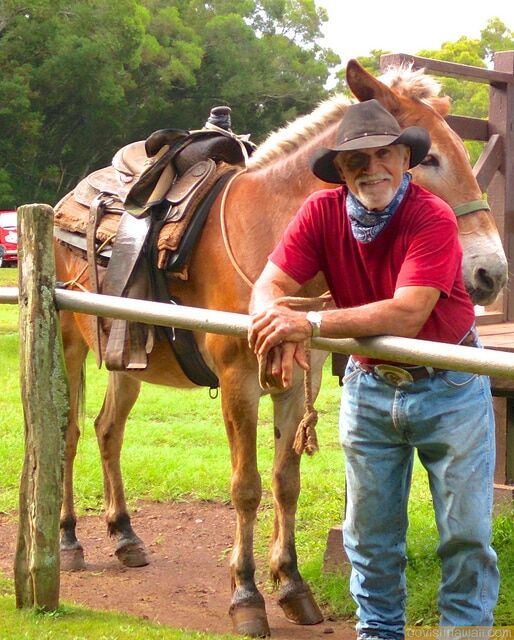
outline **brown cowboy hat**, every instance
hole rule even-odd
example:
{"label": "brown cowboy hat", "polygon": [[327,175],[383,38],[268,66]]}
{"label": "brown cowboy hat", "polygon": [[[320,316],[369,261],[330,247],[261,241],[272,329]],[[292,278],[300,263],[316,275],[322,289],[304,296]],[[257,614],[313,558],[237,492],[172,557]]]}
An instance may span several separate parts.
{"label": "brown cowboy hat", "polygon": [[351,150],[385,146],[396,144],[404,144],[410,148],[410,160],[409,169],[420,163],[427,154],[431,145],[430,136],[425,128],[412,126],[402,131],[393,115],[386,110],[376,99],[350,105],[344,115],[337,132],[335,148],[320,148],[310,157],[310,168],[317,177],[326,182],[340,184],[344,182],[333,162],[338,152]]}

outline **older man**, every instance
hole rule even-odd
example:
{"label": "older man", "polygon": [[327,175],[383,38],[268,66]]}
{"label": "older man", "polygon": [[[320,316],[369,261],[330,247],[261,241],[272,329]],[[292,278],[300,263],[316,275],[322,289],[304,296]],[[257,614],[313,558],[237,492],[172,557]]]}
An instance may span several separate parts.
{"label": "older man", "polygon": [[[249,346],[262,357],[268,357],[271,373],[287,388],[291,383],[294,360],[305,368],[304,341],[313,336],[340,338],[389,334],[456,344],[477,345],[473,307],[464,287],[461,272],[462,256],[454,214],[442,200],[412,182],[408,169],[420,163],[431,148],[427,131],[416,126],[401,131],[395,119],[375,99],[350,106],[342,119],[334,149],[320,149],[311,160],[312,172],[325,182],[343,184],[340,188],[319,191],[309,197],[288,227],[253,289]],[[494,457],[494,428],[489,381],[484,376],[383,362],[357,356],[350,357],[344,380],[339,429],[346,459],[347,508],[343,531],[345,548],[352,565],[351,592],[357,604],[359,637],[397,640],[404,637],[406,586],[405,582],[407,506],[415,449],[428,474],[440,540],[437,552],[443,565],[439,596],[441,624],[445,626],[491,626],[499,581],[495,554],[490,545]],[[276,298],[293,294],[320,270],[324,274],[338,309],[305,313],[272,304]]]}

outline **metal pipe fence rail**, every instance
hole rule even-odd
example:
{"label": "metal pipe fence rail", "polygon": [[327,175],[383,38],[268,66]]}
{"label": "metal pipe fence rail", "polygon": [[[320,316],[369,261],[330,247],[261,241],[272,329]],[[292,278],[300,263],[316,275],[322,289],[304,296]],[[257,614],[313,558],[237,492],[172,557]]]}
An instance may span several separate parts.
{"label": "metal pipe fence rail", "polygon": [[[24,420],[25,454],[20,484],[19,521],[14,573],[17,606],[55,610],[59,603],[59,513],[62,500],[62,475],[64,459],[64,445],[69,403],[58,316],[58,310],[63,310],[145,323],[246,338],[250,320],[248,315],[66,290],[56,287],[53,247],[53,209],[47,205],[33,204],[18,208],[19,242],[19,287],[0,288],[0,304],[19,304],[20,364],[20,383]],[[311,347],[337,353],[366,355],[374,358],[426,365],[442,369],[453,369],[514,379],[514,354],[390,336],[361,339],[312,339]]]}
{"label": "metal pipe fence rail", "polygon": [[[360,339],[339,339],[315,338],[310,342],[313,348],[344,354],[358,354],[380,359],[396,360],[407,364],[432,366],[437,368],[459,370],[499,377],[514,378],[514,353],[488,349],[478,349],[429,341],[389,336]],[[122,319],[161,326],[173,327],[240,337],[246,336],[251,316],[242,314],[139,300],[65,290],[56,288],[54,294],[57,309]],[[18,287],[0,288],[0,304],[18,304]]]}

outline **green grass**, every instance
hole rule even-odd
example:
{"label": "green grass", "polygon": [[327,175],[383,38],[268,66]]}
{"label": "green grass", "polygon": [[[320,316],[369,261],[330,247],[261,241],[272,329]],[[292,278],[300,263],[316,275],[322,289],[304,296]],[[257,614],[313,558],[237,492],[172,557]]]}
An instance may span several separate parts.
{"label": "green grass", "polygon": [[[138,500],[229,500],[230,460],[218,399],[210,400],[207,391],[184,391],[143,384],[141,396],[128,421],[122,457],[122,464],[129,504],[134,507]],[[343,458],[338,440],[337,417],[340,391],[335,380],[327,370],[317,408],[319,412],[318,435],[321,451],[312,458],[302,459],[302,489],[297,518],[297,547],[301,571],[313,587],[319,600],[337,615],[351,617],[355,608],[348,594],[348,576],[326,576],[321,569],[328,529],[341,521],[344,496]],[[438,540],[426,478],[421,466],[418,462],[415,466],[410,505],[410,522],[408,542],[408,620],[409,624],[433,625],[437,622],[436,600],[440,573],[436,553]],[[23,454],[23,422],[19,398],[18,363],[17,308],[0,305],[0,349],[2,365],[0,375],[2,427],[0,431],[0,511],[13,512],[17,509],[19,477]],[[87,395],[85,428],[79,444],[75,486],[79,513],[102,510],[101,468],[94,430],[93,421],[101,405],[106,378],[106,371],[97,371],[91,358],[87,366]],[[264,570],[273,521],[272,501],[270,488],[273,442],[271,403],[266,397],[261,404],[258,438],[259,466],[263,479],[264,494],[256,535],[256,549],[260,568]],[[498,553],[502,577],[500,599],[496,612],[496,625],[513,625],[514,618],[514,512],[497,517],[494,526],[494,545]],[[102,626],[105,615],[67,607],[57,623],[63,626],[85,618],[88,624]],[[129,624],[139,630],[140,621],[124,622],[109,618],[113,625],[105,634],[91,635],[81,631],[67,631],[67,637],[116,638],[116,625]],[[6,629],[13,627],[12,596],[8,595],[0,604],[0,620],[7,616]],[[31,625],[52,625],[45,617],[34,619],[24,615],[20,626],[30,634]],[[13,637],[3,634],[3,625],[0,621],[0,639]],[[176,636],[147,635],[145,629],[144,638]],[[49,635],[40,637],[57,638],[48,627]]]}
{"label": "green grass", "polygon": [[69,605],[61,606],[57,612],[42,615],[36,612],[14,610],[12,604],[12,596],[0,596],[0,639],[5,640],[160,640],[234,640],[235,636],[211,634],[175,629],[155,624],[147,623],[135,617],[122,614],[100,612]]}
{"label": "green grass", "polygon": [[[16,333],[18,326],[18,312],[16,306],[0,304],[0,335],[7,333]],[[18,286],[18,270],[13,268],[0,268],[0,287],[11,287]]]}
{"label": "green grass", "polygon": [[5,287],[18,286],[18,268],[0,268],[0,286]]}

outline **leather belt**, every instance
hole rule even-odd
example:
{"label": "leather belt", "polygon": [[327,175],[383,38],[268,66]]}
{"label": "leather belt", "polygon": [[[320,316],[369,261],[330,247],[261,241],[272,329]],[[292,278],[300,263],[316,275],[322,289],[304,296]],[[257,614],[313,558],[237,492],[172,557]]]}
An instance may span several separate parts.
{"label": "leather belt", "polygon": [[401,367],[385,364],[369,365],[356,361],[356,365],[362,370],[367,373],[372,374],[386,382],[395,385],[402,383],[410,383],[418,381],[425,378],[431,377],[437,373],[441,373],[446,370],[423,366]]}
{"label": "leather belt", "polygon": [[[435,375],[447,371],[444,369],[435,368],[428,366],[408,366],[402,367],[389,364],[383,364],[369,365],[353,358],[356,365],[362,370],[367,373],[372,374],[386,382],[397,386],[403,383],[412,383]],[[472,328],[465,337],[459,344],[461,346],[467,346],[472,347],[476,346],[477,337],[475,328]]]}

